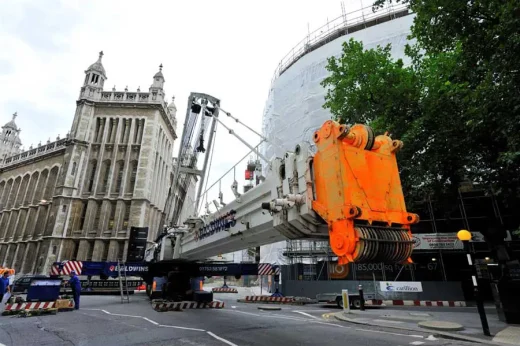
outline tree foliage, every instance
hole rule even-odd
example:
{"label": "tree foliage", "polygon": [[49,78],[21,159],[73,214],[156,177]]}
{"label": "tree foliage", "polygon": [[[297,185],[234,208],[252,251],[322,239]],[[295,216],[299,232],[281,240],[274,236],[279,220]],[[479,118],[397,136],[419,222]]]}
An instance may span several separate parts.
{"label": "tree foliage", "polygon": [[[325,105],[339,121],[350,123],[358,122],[369,123],[378,131],[388,130],[397,138],[401,138],[406,144],[399,157],[404,188],[407,194],[438,196],[447,192],[455,192],[460,182],[467,178],[480,184],[493,187],[496,191],[514,199],[520,197],[520,28],[520,6],[517,0],[488,0],[463,2],[450,0],[396,0],[407,4],[415,15],[410,37],[415,41],[414,45],[406,47],[408,66],[391,58],[389,46],[365,50],[362,43],[351,40],[343,44],[343,54],[338,58],[330,58],[327,65],[330,75],[321,84],[328,88]],[[377,0],[374,9],[383,5],[389,0]]]}

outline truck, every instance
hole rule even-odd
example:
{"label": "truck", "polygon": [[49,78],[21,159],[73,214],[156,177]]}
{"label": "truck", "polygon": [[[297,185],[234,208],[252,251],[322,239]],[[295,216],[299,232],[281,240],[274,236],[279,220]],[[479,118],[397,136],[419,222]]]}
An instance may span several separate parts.
{"label": "truck", "polygon": [[[216,264],[208,263],[206,258],[285,240],[303,239],[316,240],[328,240],[339,264],[380,262],[385,263],[411,263],[413,243],[410,225],[419,222],[419,215],[407,212],[395,156],[404,143],[385,134],[376,136],[371,127],[363,124],[348,125],[329,120],[313,133],[312,137],[300,143],[280,157],[270,160],[221,121],[222,113],[261,137],[261,143],[267,140],[221,108],[219,99],[205,93],[191,93],[189,97],[176,167],[166,200],[160,229],[156,238],[146,249],[144,256],[146,271],[139,274],[146,283],[147,292],[151,298],[158,296],[176,300],[208,301],[212,299],[212,293],[202,291],[201,278],[205,275],[242,275],[275,274],[275,283],[279,272],[274,265],[267,271],[261,271],[262,263],[257,263],[251,268],[237,264],[225,266],[226,270],[214,271]],[[217,212],[210,212],[207,203],[205,212],[201,214],[198,209],[203,196],[202,189],[210,167],[217,124],[219,124],[243,143],[266,164],[265,175],[259,160],[246,172],[247,179],[256,178],[257,184],[239,193],[236,178],[230,187],[235,198],[229,203],[223,203],[222,192],[218,193],[220,202],[214,201]],[[195,180],[198,184],[196,196],[189,196],[196,203],[188,208],[189,187]]]}
{"label": "truck", "polygon": [[[205,155],[203,169],[196,168],[198,153],[210,151],[217,122],[234,134],[219,118],[221,109],[219,100],[206,94],[192,93],[190,96],[183,130],[176,174],[166,202],[169,224],[146,251],[145,259],[149,268],[145,280],[150,293],[159,286],[166,288],[165,296],[177,299],[195,300],[213,298],[205,294],[194,297],[193,280],[201,276],[205,258],[289,239],[313,239],[328,240],[339,264],[380,262],[387,263],[411,263],[413,243],[410,225],[419,221],[418,215],[407,212],[404,199],[395,154],[402,148],[403,143],[384,134],[376,136],[370,126],[359,124],[350,126],[331,120],[325,122],[308,141],[304,141],[281,157],[270,161],[241,138],[237,137],[268,164],[267,174],[257,179],[258,184],[242,194],[238,192],[236,179],[231,186],[235,198],[232,202],[218,206],[217,212],[197,213],[209,155]],[[179,220],[183,203],[180,192],[191,176],[200,176],[199,189],[194,210],[185,220]],[[200,136],[194,130],[197,118],[200,122]]]}

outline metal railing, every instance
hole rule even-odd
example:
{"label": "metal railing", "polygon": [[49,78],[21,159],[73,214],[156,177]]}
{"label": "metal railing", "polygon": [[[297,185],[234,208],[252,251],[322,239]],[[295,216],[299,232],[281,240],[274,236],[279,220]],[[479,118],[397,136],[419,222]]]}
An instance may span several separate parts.
{"label": "metal railing", "polygon": [[400,4],[390,4],[374,12],[372,10],[372,6],[362,8],[352,12],[345,13],[338,17],[333,19],[307,35],[290,50],[281,60],[276,69],[272,78],[271,83],[282,74],[297,61],[308,53],[337,38],[362,29],[390,20],[398,18],[411,13],[406,5]]}

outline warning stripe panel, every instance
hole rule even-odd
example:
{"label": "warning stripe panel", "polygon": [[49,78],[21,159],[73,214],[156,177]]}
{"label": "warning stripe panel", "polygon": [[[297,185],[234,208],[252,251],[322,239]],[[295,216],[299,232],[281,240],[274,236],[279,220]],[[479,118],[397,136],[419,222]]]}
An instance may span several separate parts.
{"label": "warning stripe panel", "polygon": [[255,301],[262,302],[294,302],[295,300],[294,298],[290,297],[281,297],[261,296],[246,296],[245,299],[246,301],[257,302]]}
{"label": "warning stripe panel", "polygon": [[258,275],[267,275],[271,274],[272,270],[272,265],[267,263],[262,263],[258,264]]}
{"label": "warning stripe panel", "polygon": [[180,302],[158,303],[153,303],[152,305],[155,310],[168,309],[166,310],[183,309],[192,309],[215,308],[224,308],[224,302],[220,301],[214,301],[207,303],[202,303],[183,301],[185,302]]}
{"label": "warning stripe panel", "polygon": [[6,304],[5,311],[13,311],[26,310],[30,310],[43,309],[52,308],[55,306],[55,302],[30,302],[28,303],[24,303]]}

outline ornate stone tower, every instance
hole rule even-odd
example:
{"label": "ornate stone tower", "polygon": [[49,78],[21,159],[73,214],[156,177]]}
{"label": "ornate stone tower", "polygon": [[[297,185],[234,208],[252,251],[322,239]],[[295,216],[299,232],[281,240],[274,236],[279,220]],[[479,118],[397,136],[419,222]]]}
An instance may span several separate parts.
{"label": "ornate stone tower", "polygon": [[0,167],[6,158],[17,154],[21,152],[20,148],[22,144],[19,136],[22,129],[18,128],[15,122],[15,118],[17,117],[17,113],[15,112],[12,117],[12,120],[5,124],[2,128],[0,135]]}

